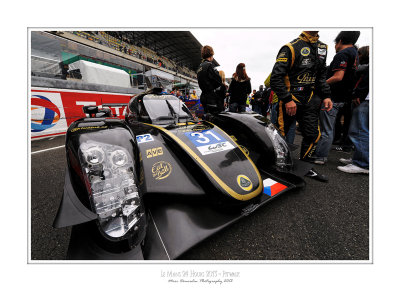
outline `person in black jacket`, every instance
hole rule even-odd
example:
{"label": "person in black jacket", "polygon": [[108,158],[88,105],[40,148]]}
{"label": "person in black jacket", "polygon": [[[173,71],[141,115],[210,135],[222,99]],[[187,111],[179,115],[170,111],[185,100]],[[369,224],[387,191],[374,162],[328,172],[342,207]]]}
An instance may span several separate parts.
{"label": "person in black jacket", "polygon": [[320,102],[322,98],[324,110],[330,111],[332,107],[332,102],[330,98],[330,90],[329,86],[326,82],[326,66],[327,46],[318,40],[319,36],[317,31],[302,32],[298,38],[282,47],[278,54],[271,76],[271,88],[277,95],[279,99],[278,118],[279,130],[284,137],[293,122],[298,122],[303,136],[303,139],[301,147],[300,158],[306,160],[311,156],[320,137],[320,133],[318,123]]}
{"label": "person in black jacket", "polygon": [[201,50],[202,61],[197,71],[197,77],[200,88],[202,92],[200,97],[200,101],[204,109],[204,113],[216,113],[220,112],[224,110],[223,105],[223,101],[225,97],[225,91],[226,89],[218,72],[213,63],[213,58],[214,52],[211,46],[205,45]]}
{"label": "person in black jacket", "polygon": [[[277,95],[279,100],[278,115],[279,132],[284,136],[288,133],[291,125],[297,120],[303,137],[300,152],[300,159],[307,161],[311,161],[311,156],[320,137],[319,124],[319,112],[322,99],[323,110],[331,111],[332,107],[332,102],[330,98],[330,90],[329,86],[326,82],[326,67],[327,45],[319,41],[318,31],[303,31],[299,37],[281,48],[277,56],[276,61],[271,76],[271,88]],[[327,181],[326,177],[315,172],[309,174],[309,176],[320,180]]]}
{"label": "person in black jacket", "polygon": [[247,97],[251,92],[251,86],[250,79],[247,75],[245,65],[244,63],[239,63],[236,68],[236,71],[233,75],[231,83],[229,87],[228,92],[230,94],[230,98],[229,111],[232,112],[246,112],[246,105]]}

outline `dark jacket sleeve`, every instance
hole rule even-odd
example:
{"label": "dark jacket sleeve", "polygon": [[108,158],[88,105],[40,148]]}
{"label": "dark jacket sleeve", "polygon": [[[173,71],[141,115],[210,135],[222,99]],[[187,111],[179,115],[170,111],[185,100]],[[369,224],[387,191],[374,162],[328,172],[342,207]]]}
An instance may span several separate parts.
{"label": "dark jacket sleeve", "polygon": [[285,46],[280,50],[271,74],[270,84],[271,88],[277,95],[279,99],[286,103],[292,101],[292,97],[285,84],[285,78],[288,74],[292,58],[291,52],[289,47]]}
{"label": "dark jacket sleeve", "polygon": [[246,93],[249,94],[251,93],[251,83],[249,79],[248,82],[246,90],[247,90]]}
{"label": "dark jacket sleeve", "polygon": [[331,97],[331,92],[329,84],[326,81],[327,72],[326,61],[319,60],[318,69],[318,71],[316,77],[316,92],[321,99],[322,100],[326,99]]}
{"label": "dark jacket sleeve", "polygon": [[359,97],[360,101],[364,101],[369,92],[369,65],[361,65],[357,71],[356,74],[357,78],[357,82],[353,91],[353,95],[352,98],[355,99]]}
{"label": "dark jacket sleeve", "polygon": [[225,86],[222,84],[222,80],[218,72],[213,66],[209,66],[208,69],[208,75],[210,82],[212,85],[213,89],[216,89],[220,87],[221,86]]}

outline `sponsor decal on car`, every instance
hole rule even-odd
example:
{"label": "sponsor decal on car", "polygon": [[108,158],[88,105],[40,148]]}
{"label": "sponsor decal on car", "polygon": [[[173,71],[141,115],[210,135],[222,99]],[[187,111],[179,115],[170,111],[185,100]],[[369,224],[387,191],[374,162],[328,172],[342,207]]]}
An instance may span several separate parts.
{"label": "sponsor decal on car", "polygon": [[170,175],[172,171],[172,167],[170,163],[164,161],[160,161],[152,165],[152,172],[153,178],[155,178],[157,180],[161,180],[166,178]]}
{"label": "sponsor decal on car", "polygon": [[310,53],[310,48],[308,47],[303,47],[301,50],[301,55],[304,56],[308,56]]}
{"label": "sponsor decal on car", "polygon": [[277,194],[287,188],[288,187],[270,178],[266,178],[268,179],[263,180],[264,191],[263,192],[267,195],[272,197],[273,196]]}
{"label": "sponsor decal on car", "polygon": [[244,153],[248,156],[249,156],[249,150],[245,147],[241,145],[239,145]]}
{"label": "sponsor decal on car", "polygon": [[226,150],[233,149],[234,147],[230,142],[226,141],[222,142],[198,147],[197,148],[203,156],[204,155],[215,154],[213,153],[221,152]]}
{"label": "sponsor decal on car", "polygon": [[105,126],[91,126],[87,127],[80,127],[74,128],[70,131],[73,132],[80,130],[90,130],[95,129],[97,130],[102,129],[106,129],[109,127]]}
{"label": "sponsor decal on car", "polygon": [[150,158],[163,155],[163,151],[162,147],[158,147],[156,148],[147,149],[146,152],[146,157],[149,158]]}
{"label": "sponsor decal on car", "polygon": [[215,153],[235,148],[234,146],[220,135],[212,130],[205,130],[207,131],[184,133],[189,139],[196,147],[202,155],[206,155]]}
{"label": "sponsor decal on car", "polygon": [[137,142],[138,144],[147,142],[154,141],[154,139],[151,134],[143,134],[145,135],[140,135],[136,136]]}
{"label": "sponsor decal on car", "polygon": [[248,191],[252,190],[253,186],[251,181],[247,176],[243,175],[238,175],[237,178],[237,182],[238,184],[243,190]]}

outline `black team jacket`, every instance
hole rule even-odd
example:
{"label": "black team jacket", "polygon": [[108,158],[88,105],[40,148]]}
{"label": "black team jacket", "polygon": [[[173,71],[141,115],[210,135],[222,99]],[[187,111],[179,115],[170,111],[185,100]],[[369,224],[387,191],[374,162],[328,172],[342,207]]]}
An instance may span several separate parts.
{"label": "black team jacket", "polygon": [[311,99],[313,95],[318,95],[322,100],[330,97],[330,88],[326,81],[326,67],[327,45],[318,40],[318,36],[314,37],[304,32],[303,31],[299,37],[281,48],[276,59],[271,76],[271,88],[277,95],[279,99],[285,103],[292,101],[299,103],[306,104]]}

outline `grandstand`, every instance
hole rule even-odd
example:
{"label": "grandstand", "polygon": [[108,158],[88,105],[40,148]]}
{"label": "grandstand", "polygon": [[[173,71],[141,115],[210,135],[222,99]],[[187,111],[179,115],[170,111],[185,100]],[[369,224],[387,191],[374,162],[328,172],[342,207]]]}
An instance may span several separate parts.
{"label": "grandstand", "polygon": [[78,36],[102,45],[104,45],[123,53],[154,64],[158,66],[191,78],[196,78],[195,72],[201,61],[200,53],[201,45],[193,36],[190,32],[179,32],[175,31],[171,32],[143,31],[121,31],[100,31],[96,32],[76,31],[71,32]]}
{"label": "grandstand", "polygon": [[160,84],[168,89],[173,87],[175,83],[187,83],[193,85],[198,90],[196,71],[201,61],[201,45],[189,31],[52,31],[48,32],[34,31],[31,35],[31,75],[37,77],[73,80],[79,77],[79,81],[85,83],[85,80],[80,78],[79,71],[72,72],[67,67],[75,62],[83,60],[123,70],[130,75],[132,88],[143,90],[149,85],[144,79],[149,78],[155,87]]}

